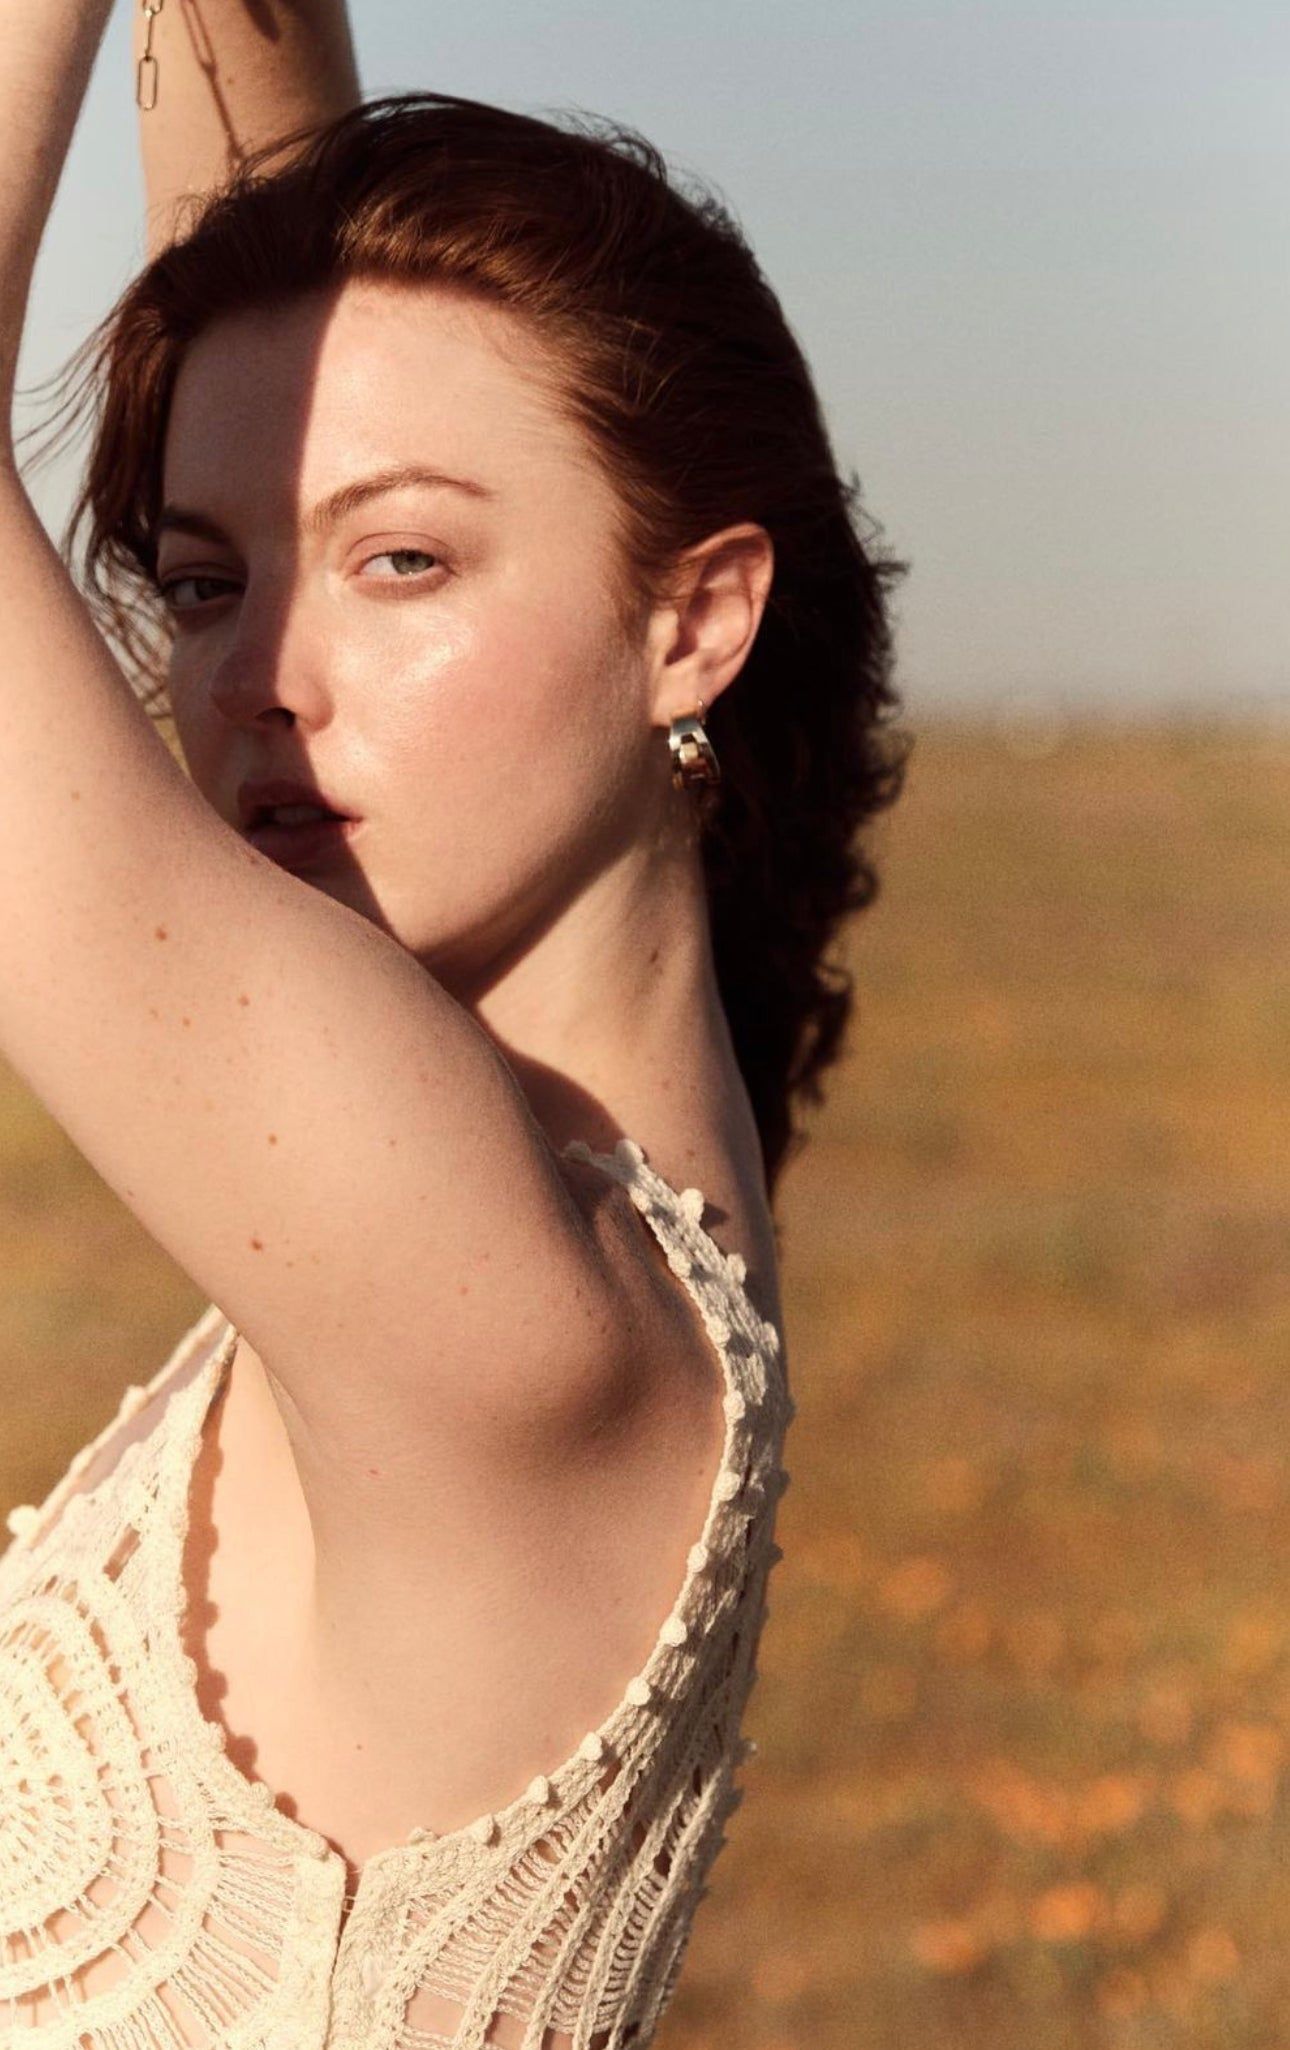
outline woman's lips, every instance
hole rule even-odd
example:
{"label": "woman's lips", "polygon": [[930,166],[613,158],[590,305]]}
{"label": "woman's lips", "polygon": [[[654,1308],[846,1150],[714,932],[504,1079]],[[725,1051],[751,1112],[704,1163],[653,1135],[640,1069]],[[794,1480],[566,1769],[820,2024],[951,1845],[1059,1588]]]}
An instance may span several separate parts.
{"label": "woman's lips", "polygon": [[336,817],[290,825],[282,825],[267,821],[247,829],[245,837],[260,851],[279,864],[292,868],[316,864],[343,851],[364,823],[361,819]]}

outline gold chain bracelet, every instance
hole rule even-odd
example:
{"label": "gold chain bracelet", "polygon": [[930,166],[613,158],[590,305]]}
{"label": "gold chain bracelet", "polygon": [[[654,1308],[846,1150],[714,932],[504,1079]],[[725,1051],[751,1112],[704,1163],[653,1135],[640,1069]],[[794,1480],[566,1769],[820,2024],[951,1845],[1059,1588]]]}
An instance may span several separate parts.
{"label": "gold chain bracelet", "polygon": [[146,112],[156,107],[158,94],[158,63],[153,51],[153,30],[155,18],[162,12],[165,0],[142,0],[142,9],[145,20],[145,33],[144,48],[138,63],[136,77],[136,104]]}

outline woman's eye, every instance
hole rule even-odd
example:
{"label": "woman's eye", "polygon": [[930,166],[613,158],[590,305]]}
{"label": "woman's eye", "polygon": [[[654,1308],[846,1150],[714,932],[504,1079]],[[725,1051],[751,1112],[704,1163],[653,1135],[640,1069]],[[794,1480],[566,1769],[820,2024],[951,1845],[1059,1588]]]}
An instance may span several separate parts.
{"label": "woman's eye", "polygon": [[387,560],[396,565],[394,577],[375,579],[382,581],[408,580],[410,576],[422,573],[422,565],[438,563],[440,558],[432,552],[410,547],[402,547],[383,551],[368,558],[363,569],[376,562]]}
{"label": "woman's eye", "polygon": [[[179,602],[178,593],[189,587],[198,592],[198,587],[207,587],[206,596],[212,595],[210,587],[214,587],[213,595],[217,596],[233,587],[224,579],[208,575],[190,574],[174,578],[159,585],[161,597],[169,608],[176,611],[185,611],[193,609],[192,605]],[[200,591],[194,603],[201,604],[203,600]]]}
{"label": "woman's eye", "polygon": [[[189,573],[158,584],[162,600],[172,612],[190,612],[238,587],[227,579],[211,574]],[[393,565],[393,575],[376,575],[374,581],[409,581],[426,573],[428,568],[442,561],[434,552],[411,547],[397,547],[371,556],[363,566],[363,575],[372,564],[387,561]]]}

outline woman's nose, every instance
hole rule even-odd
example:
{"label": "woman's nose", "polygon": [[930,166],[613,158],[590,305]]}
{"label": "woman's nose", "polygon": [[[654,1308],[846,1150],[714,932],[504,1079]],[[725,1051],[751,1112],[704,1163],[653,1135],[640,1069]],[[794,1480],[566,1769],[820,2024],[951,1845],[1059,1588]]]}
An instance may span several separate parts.
{"label": "woman's nose", "polygon": [[221,653],[209,687],[212,704],[228,721],[241,724],[261,720],[268,711],[285,711],[310,723],[319,717],[328,700],[323,667],[325,651],[321,636],[313,631],[301,608],[283,612],[275,619],[240,617],[237,630]]}

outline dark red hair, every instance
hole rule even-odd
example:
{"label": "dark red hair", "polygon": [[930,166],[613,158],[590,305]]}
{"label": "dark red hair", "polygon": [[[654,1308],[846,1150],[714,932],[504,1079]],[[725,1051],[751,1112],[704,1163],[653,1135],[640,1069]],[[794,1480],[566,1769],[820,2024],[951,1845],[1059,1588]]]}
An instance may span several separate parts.
{"label": "dark red hair", "polygon": [[130,283],[57,380],[76,389],[67,424],[92,400],[95,427],[85,475],[61,547],[151,715],[164,717],[168,619],[155,591],[155,538],[169,402],[186,344],[220,317],[336,285],[353,276],[456,285],[524,316],[549,349],[559,402],[595,448],[621,505],[622,618],[642,620],[677,554],[725,526],[753,519],[772,536],[776,566],[766,612],[742,671],[705,716],[724,778],[703,815],[702,842],[716,969],[736,1051],[756,1115],[770,1191],[795,1139],[794,1100],[819,1102],[821,1074],[840,1055],[854,999],[851,975],[828,953],[842,919],[872,902],[880,885],[860,829],[900,794],[911,737],[886,725],[896,710],[887,588],[908,566],[880,553],[862,527],[858,480],[840,478],[810,372],[780,304],[733,217],[707,189],[678,190],[656,148],[634,130],[589,115],[562,115],[563,125],[448,94],[419,92],[372,99],[325,126],[259,149],[220,192],[197,199],[180,235]]}

